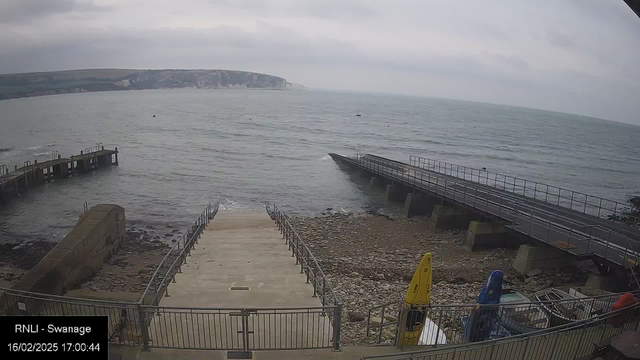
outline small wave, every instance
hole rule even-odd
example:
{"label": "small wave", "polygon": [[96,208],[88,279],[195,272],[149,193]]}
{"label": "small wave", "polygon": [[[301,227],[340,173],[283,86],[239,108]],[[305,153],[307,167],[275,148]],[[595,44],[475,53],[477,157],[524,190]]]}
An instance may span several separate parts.
{"label": "small wave", "polygon": [[14,150],[16,148],[10,147],[8,148],[0,148],[0,153],[10,152]]}
{"label": "small wave", "polygon": [[44,146],[42,145],[38,146],[35,146],[27,147],[27,150],[38,150],[42,148]]}
{"label": "small wave", "polygon": [[46,156],[50,155],[50,152],[34,152],[33,155],[36,156]]}
{"label": "small wave", "polygon": [[237,208],[239,207],[239,204],[235,201],[225,198],[224,200],[220,201],[219,205],[220,209],[227,210]]}
{"label": "small wave", "polygon": [[331,156],[330,155],[326,155],[319,159],[319,161],[323,161],[331,159]]}

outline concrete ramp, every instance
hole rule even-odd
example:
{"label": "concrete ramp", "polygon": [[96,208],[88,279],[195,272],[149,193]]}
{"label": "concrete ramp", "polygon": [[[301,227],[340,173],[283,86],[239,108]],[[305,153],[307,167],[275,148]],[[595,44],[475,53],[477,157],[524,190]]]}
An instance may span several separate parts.
{"label": "concrete ramp", "polygon": [[169,286],[169,296],[162,299],[160,306],[241,308],[248,307],[308,307],[321,306],[320,301],[312,296],[313,290],[291,256],[279,231],[266,212],[250,212],[241,213],[220,211],[204,232],[180,273],[176,274],[176,282]]}
{"label": "concrete ramp", "polygon": [[331,347],[333,336],[331,321],[334,309],[321,308],[320,298],[313,297],[313,288],[306,280],[277,227],[266,212],[226,212],[220,211],[195,246],[182,269],[168,289],[169,295],[163,298],[155,314],[147,314],[153,318],[149,327],[150,345],[154,347],[239,350],[315,348]]}

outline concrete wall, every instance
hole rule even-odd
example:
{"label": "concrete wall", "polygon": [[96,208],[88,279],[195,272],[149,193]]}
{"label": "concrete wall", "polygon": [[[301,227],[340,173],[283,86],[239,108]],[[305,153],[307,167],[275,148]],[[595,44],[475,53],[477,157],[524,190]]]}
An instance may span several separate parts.
{"label": "concrete wall", "polygon": [[520,246],[512,265],[515,270],[522,274],[526,274],[533,269],[539,269],[543,270],[550,269],[561,269],[565,267],[572,266],[575,262],[575,258],[570,254],[558,249],[542,244],[539,246],[525,244]]}
{"label": "concrete wall", "polygon": [[126,238],[125,217],[125,212],[123,208],[117,205],[100,204],[93,207],[87,212],[81,216],[74,229],[32,269],[21,277],[20,281],[14,285],[12,289],[61,295],[85,281],[93,277],[102,266],[105,260],[117,251],[119,247]]}

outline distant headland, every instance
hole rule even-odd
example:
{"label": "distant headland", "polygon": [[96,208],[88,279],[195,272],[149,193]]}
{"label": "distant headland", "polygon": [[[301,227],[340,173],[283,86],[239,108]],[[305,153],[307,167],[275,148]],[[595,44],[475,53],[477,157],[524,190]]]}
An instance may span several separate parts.
{"label": "distant headland", "polygon": [[153,70],[113,69],[84,69],[78,70],[30,73],[0,74],[0,100],[15,98],[72,93],[125,90],[180,88],[209,89],[259,89],[282,90],[309,90],[304,86],[287,82],[284,78],[276,76],[251,72],[228,70],[185,70],[175,69]]}

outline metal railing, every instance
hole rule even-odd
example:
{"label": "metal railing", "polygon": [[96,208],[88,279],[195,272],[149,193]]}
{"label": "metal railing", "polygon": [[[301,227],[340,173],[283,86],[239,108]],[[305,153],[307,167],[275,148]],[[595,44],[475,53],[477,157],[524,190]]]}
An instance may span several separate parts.
{"label": "metal railing", "polygon": [[295,229],[288,220],[287,216],[283,214],[275,204],[272,207],[266,204],[266,209],[271,218],[274,220],[282,234],[285,241],[292,253],[292,257],[296,257],[296,265],[300,265],[300,273],[306,275],[306,282],[311,284],[313,288],[313,297],[319,297],[323,306],[335,307],[336,311],[327,313],[331,321],[332,319],[335,339],[334,344],[336,350],[340,348],[340,333],[342,317],[342,305],[317,260]]}
{"label": "metal railing", "polygon": [[109,342],[133,346],[165,348],[234,350],[242,351],[265,350],[339,348],[339,335],[332,320],[340,317],[339,306],[296,308],[187,308],[152,306],[116,301],[81,299],[0,288],[0,315],[108,316]]}
{"label": "metal railing", "polygon": [[292,252],[292,257],[296,257],[296,265],[300,265],[300,273],[306,274],[306,282],[312,284],[314,291],[313,297],[320,297],[323,306],[332,306],[340,304],[329,281],[312,253],[301,237],[287,219],[287,216],[282,213],[274,203],[273,207],[267,206],[267,211],[279,228],[288,247]]}
{"label": "metal railing", "polygon": [[481,359],[492,360],[496,359],[513,360],[523,359],[540,360],[572,360],[592,353],[598,342],[626,331],[637,331],[640,324],[640,303],[631,306],[604,314],[590,319],[567,324],[551,329],[545,329],[510,337],[473,343],[399,353],[364,357],[364,359],[409,360],[442,360],[465,359]]}
{"label": "metal railing", "polygon": [[[623,293],[590,297],[558,300],[509,303],[494,305],[463,304],[418,306],[402,309],[402,302],[393,302],[376,306],[369,309],[367,320],[367,336],[370,341],[380,344],[385,343],[403,348],[406,342],[414,345],[435,347],[507,337],[523,333],[552,328],[572,322],[593,318],[611,311],[613,305]],[[418,319],[428,330],[426,335],[409,331],[407,323]],[[633,296],[640,297],[640,291],[633,291]]]}
{"label": "metal railing", "polygon": [[325,348],[339,349],[339,330],[331,320],[339,317],[339,306],[292,308],[190,308],[168,307],[150,307],[144,306],[145,316],[150,319],[149,328],[149,347],[192,349],[214,349],[247,352],[254,350],[318,349]]}
{"label": "metal railing", "polygon": [[631,214],[629,205],[612,200],[534,181],[488,171],[484,169],[477,169],[412,155],[408,157],[410,165],[431,171],[469,181],[527,197],[547,203],[591,215],[607,219],[618,218],[622,216],[628,216],[633,223],[640,223],[640,218]]}
{"label": "metal railing", "polygon": [[[265,308],[218,308],[158,306],[170,282],[175,280],[175,275],[186,261],[190,251],[196,244],[207,223],[217,214],[218,206],[209,204],[189,230],[168,252],[154,273],[141,299],[135,303],[116,301],[81,299],[0,288],[0,315],[106,315],[109,319],[109,342],[151,348],[211,349],[247,352],[254,350],[312,349],[329,348],[340,350],[340,332],[342,308],[317,262],[307,249],[301,254],[308,254],[307,258],[299,258],[308,279],[314,286],[314,296],[320,296],[323,306],[319,307]],[[301,250],[305,243],[292,241],[290,230],[285,230],[288,244]],[[281,226],[290,225],[284,216],[280,213]],[[272,218],[275,213],[269,209]]]}
{"label": "metal railing", "polygon": [[145,327],[141,317],[141,304],[116,301],[81,299],[9,289],[0,289],[0,315],[24,315],[28,316],[39,315],[72,316],[108,316],[108,330],[110,342],[128,345],[143,345],[143,335]]}
{"label": "metal railing", "polygon": [[170,249],[157,267],[151,279],[146,287],[140,300],[143,304],[150,304],[158,306],[163,296],[168,295],[168,286],[171,281],[175,282],[175,274],[181,271],[182,265],[187,262],[187,257],[194,247],[209,221],[213,219],[217,213],[219,208],[219,202],[214,205],[209,204],[192,225]]}
{"label": "metal railing", "polygon": [[501,191],[488,191],[486,187],[444,176],[397,161],[370,155],[357,155],[352,158],[340,156],[342,160],[352,163],[376,175],[385,177],[395,182],[420,191],[434,194],[446,200],[483,213],[510,223],[508,226],[516,231],[578,256],[595,256],[626,268],[635,268],[638,264],[628,260],[638,259],[640,243],[621,233],[592,224],[587,224],[543,208],[539,208],[523,203],[509,193]]}

